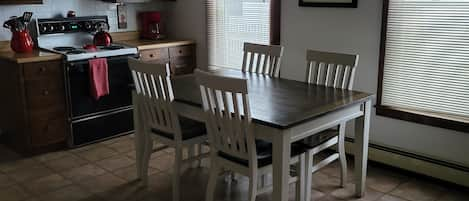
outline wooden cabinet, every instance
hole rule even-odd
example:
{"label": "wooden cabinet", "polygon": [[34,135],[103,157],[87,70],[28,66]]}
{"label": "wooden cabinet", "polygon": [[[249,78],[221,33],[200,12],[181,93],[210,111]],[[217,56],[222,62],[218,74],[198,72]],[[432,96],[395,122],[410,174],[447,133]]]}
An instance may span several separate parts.
{"label": "wooden cabinet", "polygon": [[2,94],[0,101],[1,111],[5,111],[0,114],[0,127],[4,133],[5,142],[10,147],[15,150],[25,154],[37,153],[64,146],[68,135],[67,123],[66,119],[67,113],[65,98],[65,91],[63,65],[61,60],[19,64],[11,61],[0,60],[0,86],[0,90]]}
{"label": "wooden cabinet", "polygon": [[195,45],[191,44],[192,45],[187,45],[164,47],[160,48],[148,49],[140,50],[140,58],[145,61],[156,63],[169,63],[171,69],[171,73],[174,75],[188,74],[193,72],[196,67],[196,60]]}
{"label": "wooden cabinet", "polygon": [[0,5],[3,4],[12,4],[10,5],[15,4],[42,4],[43,2],[43,0],[0,0]]}

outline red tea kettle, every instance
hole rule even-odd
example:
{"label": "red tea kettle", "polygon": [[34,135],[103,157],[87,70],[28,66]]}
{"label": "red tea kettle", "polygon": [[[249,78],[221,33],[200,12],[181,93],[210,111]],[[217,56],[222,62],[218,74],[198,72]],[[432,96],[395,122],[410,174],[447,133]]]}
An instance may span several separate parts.
{"label": "red tea kettle", "polygon": [[103,22],[96,24],[96,28],[97,32],[94,36],[93,42],[94,40],[94,45],[99,46],[110,46],[112,43],[112,39],[111,35],[107,32],[109,30],[109,26],[107,23]]}

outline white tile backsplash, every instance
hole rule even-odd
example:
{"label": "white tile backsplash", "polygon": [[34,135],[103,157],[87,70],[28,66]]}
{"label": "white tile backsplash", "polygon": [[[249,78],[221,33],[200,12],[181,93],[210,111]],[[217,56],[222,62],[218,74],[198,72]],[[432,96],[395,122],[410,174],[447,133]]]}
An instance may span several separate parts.
{"label": "white tile backsplash", "polygon": [[[34,13],[32,18],[46,18],[60,16],[65,16],[68,11],[73,10],[77,12],[77,16],[104,15],[108,15],[110,26],[110,32],[131,31],[137,30],[137,13],[140,11],[163,10],[164,5],[160,2],[156,2],[133,4],[127,4],[128,24],[127,29],[118,29],[117,24],[117,15],[116,4],[104,2],[99,0],[43,0],[44,3],[40,5],[14,5],[0,6],[0,19],[1,25],[11,16],[15,16],[22,15],[23,12],[30,11]],[[4,28],[0,28],[0,41],[10,40],[11,34],[9,30]]]}

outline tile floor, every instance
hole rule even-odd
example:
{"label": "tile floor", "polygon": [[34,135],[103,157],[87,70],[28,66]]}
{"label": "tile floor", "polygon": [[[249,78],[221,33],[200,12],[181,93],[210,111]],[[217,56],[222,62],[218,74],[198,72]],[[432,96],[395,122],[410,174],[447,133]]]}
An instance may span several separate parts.
{"label": "tile floor", "polygon": [[[132,136],[126,136],[72,150],[52,153],[19,160],[17,155],[4,148],[0,148],[0,201],[166,201],[171,200],[171,179],[172,149],[167,149],[154,153],[151,160],[149,172],[150,180],[147,187],[142,187],[136,179],[135,158]],[[351,183],[345,188],[339,188],[339,177],[338,165],[335,163],[313,175],[313,185],[312,198],[316,201],[350,200],[375,201],[469,201],[469,193],[467,189],[461,188],[445,183],[374,164],[369,165],[366,196],[360,199],[353,198],[354,187]],[[183,178],[183,192],[182,199],[189,201],[204,201],[205,188],[209,170],[203,167],[185,170]],[[239,177],[236,183],[226,182],[222,176],[218,182],[217,200],[237,201],[247,199],[247,179]],[[271,201],[271,193],[266,193],[258,196],[258,201]],[[351,171],[349,178],[350,182],[353,176]],[[294,192],[294,185],[290,191]],[[208,166],[206,161],[203,166]]]}

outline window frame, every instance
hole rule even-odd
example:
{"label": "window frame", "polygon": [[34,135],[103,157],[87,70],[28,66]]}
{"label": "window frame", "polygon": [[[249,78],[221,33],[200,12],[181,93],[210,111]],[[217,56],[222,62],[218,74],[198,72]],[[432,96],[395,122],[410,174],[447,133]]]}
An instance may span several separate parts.
{"label": "window frame", "polygon": [[378,83],[377,96],[376,113],[377,115],[411,122],[443,128],[464,132],[469,133],[469,123],[468,121],[452,119],[444,115],[433,113],[418,111],[413,111],[410,109],[403,109],[395,107],[387,106],[382,105],[383,86],[384,68],[384,64],[386,52],[387,31],[388,19],[389,0],[383,0],[382,16],[380,49],[379,64]]}

